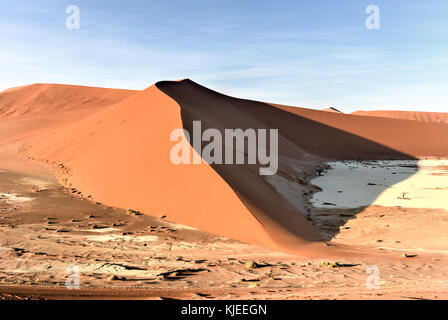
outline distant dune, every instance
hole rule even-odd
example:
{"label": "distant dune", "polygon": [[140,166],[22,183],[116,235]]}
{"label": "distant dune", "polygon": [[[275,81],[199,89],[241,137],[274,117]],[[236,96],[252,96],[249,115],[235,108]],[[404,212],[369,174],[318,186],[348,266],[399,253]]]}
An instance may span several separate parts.
{"label": "distant dune", "polygon": [[[447,137],[448,134],[446,124],[438,124],[413,121],[406,121],[395,119],[342,114],[333,113],[303,108],[278,105],[273,106],[297,115],[341,130],[352,134],[356,137],[361,137],[391,149],[383,149],[374,144],[369,145],[364,143],[359,146],[355,147],[355,141],[351,142],[354,138],[350,136],[339,142],[328,133],[322,132],[315,137],[311,137],[311,139],[321,140],[320,146],[323,148],[318,151],[321,155],[334,160],[349,159],[383,159],[394,158],[397,156],[396,152],[401,152],[409,156],[417,157],[424,157],[428,156],[439,157],[447,156],[448,150],[448,144],[444,141],[434,139],[428,144],[428,137]],[[302,128],[297,128],[296,132],[306,136],[306,131]],[[352,149],[351,153],[345,152],[341,154],[337,149]],[[374,150],[365,150],[363,144],[367,149],[374,146]],[[308,135],[306,139],[310,139]]]}
{"label": "distant dune", "polygon": [[[206,88],[190,80],[162,81],[142,91],[133,91],[60,85],[34,85],[0,93],[0,132],[4,140],[20,138],[27,155],[53,164],[60,169],[59,175],[62,180],[98,201],[111,206],[133,209],[195,227],[208,232],[244,241],[294,252],[302,245],[322,241],[321,237],[306,218],[306,208],[289,203],[268,179],[276,179],[282,183],[296,183],[315,173],[317,168],[329,160],[386,159],[415,159],[419,157],[439,157],[448,155],[448,126],[444,124],[370,117],[276,105],[230,97]],[[209,165],[205,163],[198,165],[172,165],[169,156],[173,143],[169,139],[171,131],[178,128],[191,129],[193,120],[202,120],[203,129],[214,128],[221,130],[235,128],[279,129],[279,171],[275,177],[268,178],[258,175],[259,165]]]}
{"label": "distant dune", "polygon": [[335,108],[331,107],[329,108],[322,109],[322,111],[332,112],[339,113],[344,113],[339,110]]}
{"label": "distant dune", "polygon": [[17,87],[0,92],[0,119],[5,119],[30,117],[40,115],[52,114],[58,112],[70,111],[85,108],[99,108],[114,104],[134,94],[136,91],[130,90],[98,88],[94,87],[77,86],[53,84],[34,84],[32,85]]}
{"label": "distant dune", "polygon": [[428,112],[406,111],[377,110],[379,111],[356,111],[352,113],[353,115],[372,116],[378,117],[398,119],[405,120],[413,120],[426,122],[433,123],[448,123],[448,113],[434,112]]}

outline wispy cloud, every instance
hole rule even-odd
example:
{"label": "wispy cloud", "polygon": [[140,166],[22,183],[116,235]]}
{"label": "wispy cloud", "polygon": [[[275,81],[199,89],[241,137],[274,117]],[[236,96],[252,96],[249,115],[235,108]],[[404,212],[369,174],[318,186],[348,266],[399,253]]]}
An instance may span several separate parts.
{"label": "wispy cloud", "polygon": [[[53,82],[126,88],[142,89],[159,80],[189,78],[228,94],[253,99],[317,108],[336,106],[346,111],[371,108],[419,109],[445,111],[447,95],[443,92],[448,83],[446,76],[448,70],[446,50],[448,46],[442,39],[448,35],[448,29],[440,14],[433,15],[432,21],[419,4],[406,9],[381,0],[383,29],[372,32],[363,27],[364,17],[362,1],[353,6],[338,7],[334,2],[324,0],[320,9],[310,6],[309,2],[286,1],[283,8],[266,2],[254,7],[253,3],[243,2],[167,1],[158,2],[136,1],[131,7],[124,1],[105,1],[101,2],[77,1],[81,9],[81,29],[77,31],[65,29],[65,8],[69,3],[65,1],[30,1],[18,0],[18,4],[0,4],[0,74],[0,89],[35,82]],[[409,15],[412,11],[419,14],[408,25]],[[448,7],[444,2],[438,2],[440,9]],[[417,33],[407,33],[402,30],[413,30]]]}

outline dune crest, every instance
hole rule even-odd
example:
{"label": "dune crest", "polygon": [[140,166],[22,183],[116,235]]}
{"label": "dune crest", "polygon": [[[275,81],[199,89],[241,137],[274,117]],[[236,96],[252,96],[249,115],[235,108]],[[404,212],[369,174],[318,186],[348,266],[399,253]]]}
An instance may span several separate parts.
{"label": "dune crest", "polygon": [[343,112],[333,107],[329,107],[329,108],[322,109],[322,111],[332,112],[337,113],[343,113]]}

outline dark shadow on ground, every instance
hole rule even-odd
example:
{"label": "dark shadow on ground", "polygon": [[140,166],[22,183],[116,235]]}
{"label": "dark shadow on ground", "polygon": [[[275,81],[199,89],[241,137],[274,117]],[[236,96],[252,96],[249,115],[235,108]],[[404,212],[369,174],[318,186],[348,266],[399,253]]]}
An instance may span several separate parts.
{"label": "dark shadow on ground", "polygon": [[[184,129],[188,130],[192,137],[192,124],[196,119],[201,121],[203,131],[209,128],[218,129],[224,138],[224,129],[279,129],[279,166],[277,174],[291,182],[304,185],[304,188],[312,189],[308,182],[313,174],[325,166],[325,161],[338,160],[383,160],[414,159],[414,157],[370,140],[330,126],[286,111],[265,103],[229,97],[201,86],[188,79],[177,82],[165,81],[155,84],[158,88],[177,102],[181,108],[181,115]],[[312,241],[323,241],[322,237],[310,224],[306,204],[300,211],[292,205],[266,181],[266,177],[259,175],[260,164],[251,165],[245,164],[238,165],[210,164],[213,168],[233,189],[252,213],[278,243],[290,245],[294,239]],[[340,220],[341,226],[348,219],[355,218],[357,211],[352,216]],[[378,195],[385,189],[378,186],[374,190]],[[202,148],[209,143],[203,141]]]}

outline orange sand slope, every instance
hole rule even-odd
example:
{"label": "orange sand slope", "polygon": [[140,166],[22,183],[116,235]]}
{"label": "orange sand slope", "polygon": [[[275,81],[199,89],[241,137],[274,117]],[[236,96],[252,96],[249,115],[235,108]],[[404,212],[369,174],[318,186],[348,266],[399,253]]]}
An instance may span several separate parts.
{"label": "orange sand slope", "polygon": [[[34,85],[0,93],[2,124],[10,124],[10,116],[16,119],[10,137],[20,136],[28,154],[34,157],[64,166],[62,178],[82,192],[107,205],[138,210],[154,216],[166,215],[167,219],[195,227],[202,230],[248,242],[295,251],[298,245],[322,240],[299,209],[291,205],[258,173],[259,165],[173,165],[170,160],[170,150],[175,143],[169,140],[171,131],[180,127],[191,131],[192,120],[202,120],[203,129],[250,128],[279,129],[279,168],[278,175],[290,181],[296,181],[301,178],[302,171],[311,170],[324,161],[336,159],[411,159],[422,156],[448,156],[448,125],[359,116],[275,105],[229,97],[203,87],[190,80],[175,81],[160,82],[140,92],[58,85]],[[44,113],[64,110],[64,116],[56,116],[48,126],[38,118]],[[22,134],[30,128],[38,125],[40,129],[27,137]],[[78,112],[81,107],[83,115],[66,120],[68,114]],[[46,99],[42,87],[52,94],[53,99]],[[9,131],[0,127],[4,135]],[[29,94],[19,93],[28,89]],[[27,115],[24,120],[18,115]]]}
{"label": "orange sand slope", "polygon": [[21,118],[47,114],[51,114],[57,112],[70,111],[83,108],[97,108],[107,106],[118,102],[136,93],[136,91],[130,90],[112,89],[89,87],[53,84],[34,84],[31,85],[13,88],[0,92],[0,119]]}
{"label": "orange sand slope", "polygon": [[376,111],[356,111],[351,114],[355,115],[372,116],[378,117],[398,119],[405,120],[413,120],[434,123],[448,123],[448,113],[434,112],[427,112],[405,111],[399,111],[381,110]]}

